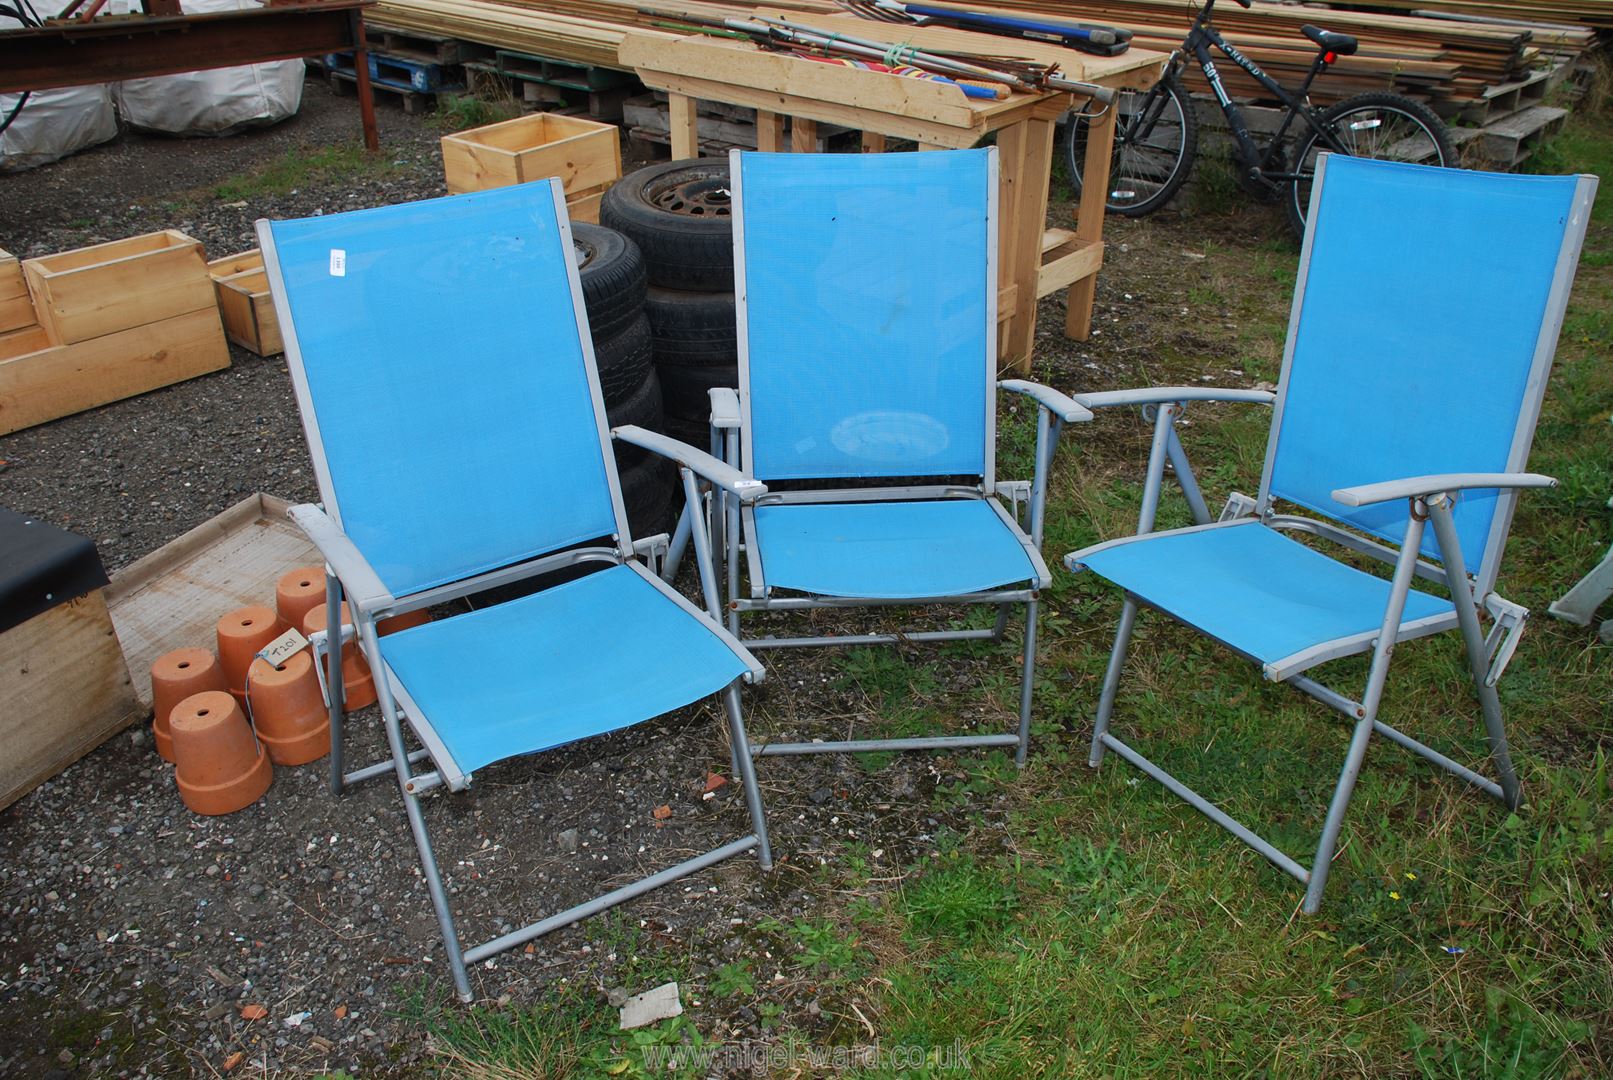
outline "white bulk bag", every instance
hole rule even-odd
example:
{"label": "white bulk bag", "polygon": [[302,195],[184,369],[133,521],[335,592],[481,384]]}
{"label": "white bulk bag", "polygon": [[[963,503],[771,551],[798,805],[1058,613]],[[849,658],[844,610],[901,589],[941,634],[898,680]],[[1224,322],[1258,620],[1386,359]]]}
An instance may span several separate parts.
{"label": "white bulk bag", "polygon": [[[20,171],[53,162],[78,151],[111,139],[118,133],[110,89],[107,85],[89,85],[32,92],[10,126],[0,134],[0,172]],[[67,0],[46,0],[33,5],[42,18],[54,17]],[[0,121],[11,114],[21,98],[20,94],[0,94]],[[19,28],[23,24],[9,17],[0,16],[0,30]]]}
{"label": "white bulk bag", "polygon": [[[130,125],[145,130],[178,135],[225,135],[246,127],[271,125],[296,114],[301,104],[305,67],[301,58],[244,66],[198,71],[116,83],[114,92],[119,112]],[[185,14],[201,14],[252,9],[263,6],[259,0],[181,0]]]}

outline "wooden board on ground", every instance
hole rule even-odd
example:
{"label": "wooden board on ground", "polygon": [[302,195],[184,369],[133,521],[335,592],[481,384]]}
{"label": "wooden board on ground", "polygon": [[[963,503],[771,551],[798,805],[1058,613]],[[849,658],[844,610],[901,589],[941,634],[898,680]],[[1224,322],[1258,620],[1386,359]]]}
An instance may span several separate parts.
{"label": "wooden board on ground", "polygon": [[229,366],[229,352],[205,267],[202,281],[207,290],[205,308],[71,344],[51,344],[46,329],[32,326],[0,336],[0,435],[132,396]]}
{"label": "wooden board on ground", "polygon": [[146,712],[134,694],[130,674],[109,617],[104,590],[96,589],[0,633],[0,671],[6,675],[0,685],[0,744],[6,748],[0,759],[0,809],[7,806],[139,718]]}
{"label": "wooden board on ground", "polygon": [[287,502],[261,493],[248,498],[113,575],[107,594],[112,619],[140,702],[151,705],[150,668],[154,658],[173,649],[188,646],[214,648],[216,619],[232,609],[251,604],[273,604],[277,578],[296,567],[323,564],[315,548],[286,516]]}

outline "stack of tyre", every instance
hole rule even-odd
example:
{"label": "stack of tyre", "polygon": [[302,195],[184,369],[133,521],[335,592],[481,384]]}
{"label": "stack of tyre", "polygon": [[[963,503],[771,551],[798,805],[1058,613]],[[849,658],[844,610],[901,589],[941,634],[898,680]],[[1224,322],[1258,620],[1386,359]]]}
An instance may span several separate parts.
{"label": "stack of tyre", "polygon": [[[652,333],[645,309],[647,282],[644,260],[636,244],[616,230],[581,222],[572,222],[573,241],[607,417],[611,427],[630,424],[664,432],[662,389],[652,362]],[[638,538],[667,530],[669,523],[674,470],[667,460],[636,447],[617,443],[615,450],[624,503],[632,533]]]}
{"label": "stack of tyre", "polygon": [[630,174],[611,188],[601,201],[601,222],[633,239],[642,253],[649,281],[645,306],[663,398],[667,434],[704,450],[709,444],[709,391],[716,386],[737,387],[738,350],[735,308],[728,162],[724,159],[690,159],[653,165]]}

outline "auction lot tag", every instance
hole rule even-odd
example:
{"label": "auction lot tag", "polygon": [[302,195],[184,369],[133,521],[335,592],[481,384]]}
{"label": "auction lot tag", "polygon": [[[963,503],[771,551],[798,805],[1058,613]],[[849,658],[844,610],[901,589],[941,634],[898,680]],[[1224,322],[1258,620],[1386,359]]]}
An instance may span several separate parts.
{"label": "auction lot tag", "polygon": [[330,254],[329,272],[332,277],[344,277],[346,270],[346,253],[344,249],[331,249]]}
{"label": "auction lot tag", "polygon": [[297,629],[292,628],[271,642],[259,652],[258,656],[277,668],[284,664],[289,658],[308,645],[308,641]]}

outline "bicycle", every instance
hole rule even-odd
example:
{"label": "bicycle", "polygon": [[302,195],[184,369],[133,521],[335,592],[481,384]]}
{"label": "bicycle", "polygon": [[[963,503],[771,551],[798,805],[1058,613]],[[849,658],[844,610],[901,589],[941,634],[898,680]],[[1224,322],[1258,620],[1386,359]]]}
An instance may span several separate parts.
{"label": "bicycle", "polygon": [[[1267,201],[1285,198],[1289,220],[1298,235],[1303,235],[1316,154],[1327,150],[1348,155],[1453,166],[1458,155],[1444,123],[1424,105],[1396,93],[1368,92],[1349,97],[1322,111],[1311,105],[1307,94],[1316,77],[1340,57],[1356,53],[1357,39],[1305,24],[1300,31],[1319,48],[1303,84],[1290,93],[1222,37],[1210,22],[1215,0],[1206,0],[1181,46],[1171,54],[1160,81],[1145,91],[1124,93],[1109,107],[1118,109],[1106,210],[1130,217],[1143,217],[1168,203],[1188,177],[1196,160],[1198,131],[1193,105],[1180,79],[1189,57],[1197,60],[1233,135],[1235,175],[1241,188]],[[1227,92],[1209,51],[1214,46],[1287,108],[1281,123],[1263,152],[1256,145],[1240,109]],[[1072,114],[1066,146],[1071,179],[1079,193],[1086,148],[1087,113]],[[1287,145],[1290,127],[1296,127],[1297,151],[1290,164]],[[1236,0],[1247,9],[1252,0]]]}

